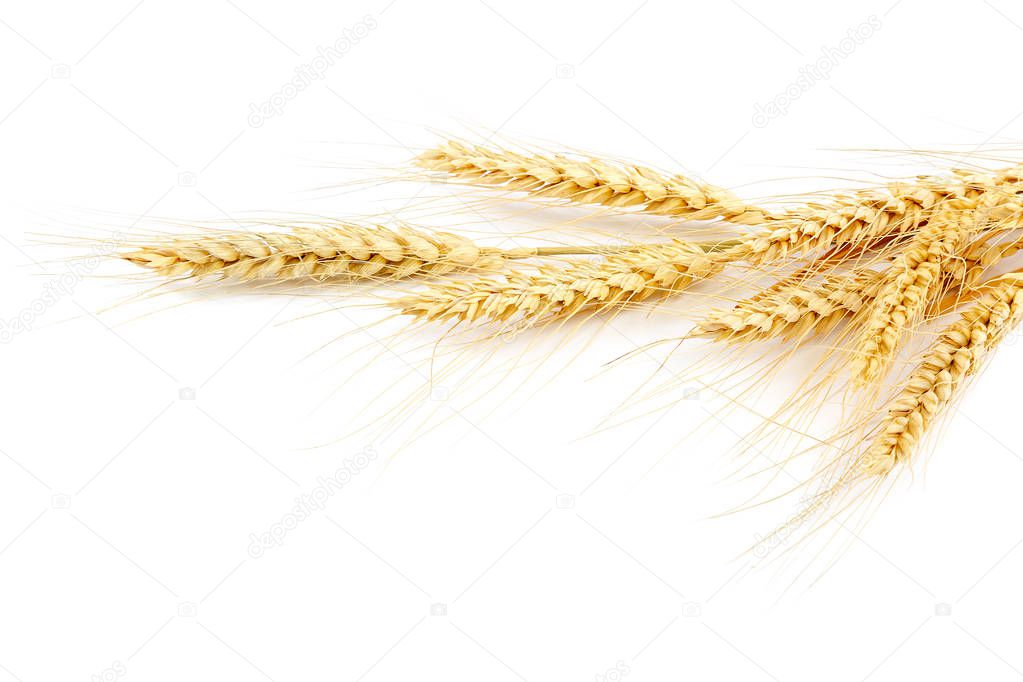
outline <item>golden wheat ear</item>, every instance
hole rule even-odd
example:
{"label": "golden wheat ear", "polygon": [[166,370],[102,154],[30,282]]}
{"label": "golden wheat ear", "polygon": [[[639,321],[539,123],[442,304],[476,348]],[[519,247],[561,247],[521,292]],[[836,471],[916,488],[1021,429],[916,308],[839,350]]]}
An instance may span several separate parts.
{"label": "golden wheat ear", "polygon": [[476,145],[450,140],[420,155],[415,161],[421,168],[443,174],[465,183],[523,193],[530,198],[558,200],[562,203],[600,205],[692,220],[720,219],[739,224],[764,228],[759,233],[749,235],[734,248],[732,260],[761,264],[848,244],[859,244],[917,232],[948,200],[994,193],[1003,201],[1008,187],[1019,180],[1023,166],[1014,166],[995,172],[972,172],[954,168],[946,176],[926,176],[857,191],[838,193],[825,200],[816,200],[789,209],[772,211],[742,201],[726,190],[682,176],[665,174],[645,167],[592,157],[563,154],[521,153],[496,146]]}
{"label": "golden wheat ear", "polygon": [[555,200],[563,203],[596,205],[619,209],[630,209],[656,215],[697,220],[724,219],[738,224],[758,225],[769,219],[769,213],[764,209],[747,204],[727,190],[680,175],[669,175],[646,167],[593,157],[563,154],[519,153],[497,146],[472,145],[450,140],[418,156],[414,162],[423,169],[445,174],[465,183],[523,193],[531,198]]}
{"label": "golden wheat ear", "polygon": [[[869,263],[840,273],[819,274],[817,264],[804,268],[762,291],[738,302],[731,308],[720,308],[709,311],[686,337],[691,338],[708,338],[724,343],[741,344],[778,339],[799,343],[827,333],[841,323],[855,318],[857,314],[871,306],[885,286],[890,272]],[[928,312],[942,314],[959,303],[965,293],[975,286],[992,267],[1023,249],[1023,238],[992,244],[989,237],[984,237],[969,244],[948,261],[940,289],[943,297],[935,306],[933,297]],[[896,253],[891,260],[896,264],[901,261],[901,253]]]}
{"label": "golden wheat ear", "polygon": [[852,368],[853,375],[860,384],[868,385],[876,382],[886,374],[907,334],[921,323],[927,310],[936,300],[954,254],[969,235],[960,216],[939,217],[924,228],[892,264],[877,295],[871,304],[871,309],[856,345]]}
{"label": "golden wheat ear", "polygon": [[516,331],[557,321],[563,321],[583,313],[613,313],[657,295],[668,295],[682,290],[694,282],[713,277],[728,263],[720,257],[715,244],[701,244],[676,240],[668,243],[640,245],[626,252],[609,255],[599,262],[580,261],[558,266],[539,266],[527,272],[509,272],[503,279],[483,278],[433,285],[389,302],[400,314],[434,322],[486,322],[513,325]]}
{"label": "golden wheat ear", "polygon": [[832,480],[805,509],[781,527],[800,526],[808,518],[828,506],[849,509],[879,489],[896,472],[912,464],[926,434],[960,396],[969,379],[979,372],[990,355],[1009,332],[1023,321],[1023,270],[992,278],[975,288],[976,299],[961,313],[958,320],[943,330],[927,350],[902,384],[902,388],[882,407],[880,420],[867,431],[864,448],[839,457]]}
{"label": "golden wheat ear", "polygon": [[150,270],[160,276],[190,279],[257,280],[267,281],[318,280],[337,278],[352,280],[366,279],[387,280],[426,274],[443,274],[457,269],[490,268],[500,265],[501,255],[490,249],[481,248],[466,238],[448,233],[433,233],[406,227],[365,226],[353,223],[338,222],[314,226],[296,226],[284,231],[261,231],[245,232],[213,230],[193,235],[157,235],[139,239],[122,250],[117,257]]}
{"label": "golden wheat ear", "polygon": [[885,417],[878,429],[878,436],[855,469],[870,475],[877,471],[884,473],[909,460],[926,431],[957,396],[957,392],[971,376],[977,373],[986,359],[1008,333],[1023,320],[1023,272],[1014,272],[993,279],[980,288],[981,294],[975,303],[961,314],[960,319],[944,331],[923,357],[899,394],[888,406]]}
{"label": "golden wheat ear", "polygon": [[[943,285],[960,267],[971,242],[979,237],[982,245],[985,233],[998,233],[1019,228],[1023,223],[1016,193],[1023,187],[1014,173],[983,179],[977,179],[967,184],[963,195],[944,202],[941,209],[924,224],[891,263],[885,281],[873,302],[856,348],[852,368],[853,375],[860,385],[874,384],[886,374],[906,336],[924,320],[926,312],[938,302],[943,292]],[[1001,257],[995,249],[988,258],[996,260]],[[976,274],[967,269],[961,276],[966,277]]]}
{"label": "golden wheat ear", "polygon": [[298,281],[392,281],[418,276],[440,276],[452,273],[486,273],[500,270],[507,260],[600,253],[616,249],[628,250],[634,247],[551,246],[504,248],[482,246],[465,237],[447,232],[435,232],[405,226],[391,227],[337,221],[313,226],[298,225],[282,231],[259,231],[247,232],[212,230],[193,235],[153,235],[134,239],[124,244],[115,256],[168,278],[275,282]]}
{"label": "golden wheat ear", "polygon": [[958,205],[982,205],[987,219],[1005,222],[1023,212],[1017,195],[1023,170],[1022,164],[996,171],[975,173],[953,168],[947,176],[922,176],[910,181],[893,182],[886,186],[836,194],[825,200],[818,200],[787,210],[775,212],[756,233],[745,235],[733,249],[732,259],[756,265],[819,253],[830,249],[856,245],[862,249],[897,245],[903,238],[910,238],[922,231],[935,216]]}
{"label": "golden wheat ear", "polygon": [[828,332],[840,322],[858,312],[876,296],[884,279],[884,272],[863,267],[845,274],[825,276],[820,282],[804,282],[796,281],[739,302],[733,308],[712,310],[690,333],[689,338],[710,338],[724,343],[740,344],[777,339],[801,341]]}

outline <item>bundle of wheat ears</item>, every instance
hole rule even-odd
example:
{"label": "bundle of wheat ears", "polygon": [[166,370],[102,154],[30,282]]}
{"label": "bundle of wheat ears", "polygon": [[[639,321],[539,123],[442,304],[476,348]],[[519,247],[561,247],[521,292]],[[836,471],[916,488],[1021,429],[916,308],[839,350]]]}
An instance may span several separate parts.
{"label": "bundle of wheat ears", "polygon": [[[592,245],[483,246],[462,235],[402,224],[372,225],[343,221],[296,223],[259,230],[147,236],[132,238],[117,256],[172,281],[287,281],[319,286],[358,281],[400,287],[382,305],[418,324],[485,330],[477,339],[528,329],[550,335],[570,321],[605,320],[633,308],[649,309],[699,289],[701,299],[720,302],[671,344],[720,345],[722,359],[760,344],[783,357],[813,343],[824,345],[831,362],[820,383],[838,384],[859,408],[820,445],[820,462],[800,509],[784,526],[824,523],[852,507],[911,466],[926,434],[962,393],[967,382],[1023,316],[1023,269],[1013,271],[1009,260],[1023,245],[1023,165],[996,170],[956,169],[852,191],[818,195],[803,203],[778,209],[750,205],[728,190],[684,176],[575,153],[549,154],[448,141],[415,158],[415,178],[435,178],[547,207],[554,205],[667,222],[665,239]],[[691,221],[710,222],[723,237],[699,240]],[[751,296],[735,296],[735,282],[760,282]],[[809,388],[788,405],[810,411]],[[714,282],[728,282],[723,291],[711,293]]]}

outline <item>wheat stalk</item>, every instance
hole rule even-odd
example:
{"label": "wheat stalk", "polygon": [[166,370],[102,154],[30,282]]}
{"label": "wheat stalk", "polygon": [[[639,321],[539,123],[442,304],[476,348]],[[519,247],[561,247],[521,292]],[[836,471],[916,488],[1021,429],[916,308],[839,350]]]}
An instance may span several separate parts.
{"label": "wheat stalk", "polygon": [[[746,262],[754,267],[820,251],[857,245],[862,250],[923,232],[936,214],[987,196],[991,206],[1004,200],[1005,187],[1019,181],[1021,167],[1016,166],[994,173],[953,172],[950,178],[922,177],[911,183],[897,183],[837,196],[774,215],[743,205],[741,211],[720,211],[714,216],[763,227],[761,231],[739,237],[734,245],[717,257],[718,263]],[[663,212],[670,205],[660,203],[672,182],[665,176],[635,168],[632,176],[619,164],[592,159],[584,163],[562,156],[524,155],[498,148],[487,148],[450,142],[421,156],[420,165],[478,183],[525,191],[534,196],[552,196],[572,201],[637,206],[650,212]],[[820,313],[800,313],[798,301],[773,314],[765,311],[747,311],[752,319],[738,319],[733,315],[720,316],[705,329],[697,329],[696,333],[727,334],[737,340],[757,336],[796,335],[815,328],[825,330],[878,294],[875,275],[863,275],[863,281],[848,283],[849,289],[809,298],[804,304],[819,306]],[[877,376],[894,353],[891,334],[881,337],[876,349],[865,348],[859,359],[865,366],[857,371],[866,381]],[[498,296],[496,289],[514,289],[513,297],[524,287],[521,283],[506,285],[489,282],[479,291],[448,291],[437,309],[449,309],[453,298],[472,300],[474,296],[491,301],[508,299]],[[715,195],[716,188],[698,186],[684,178],[678,180],[700,199],[695,204],[675,198],[669,207],[673,214],[683,216],[708,207],[706,197]],[[732,206],[728,198],[719,205]]]}
{"label": "wheat stalk", "polygon": [[668,176],[653,170],[594,157],[576,158],[561,154],[520,153],[497,146],[473,145],[451,140],[421,154],[415,161],[420,167],[444,173],[470,183],[526,192],[529,196],[555,198],[574,203],[596,203],[618,208],[633,207],[643,212],[695,220],[719,219],[764,228],[739,240],[728,257],[733,263],[742,261],[755,265],[775,262],[847,244],[871,242],[920,231],[935,214],[951,202],[992,194],[991,207],[1007,200],[1023,176],[1023,165],[985,174],[953,168],[947,176],[922,176],[914,180],[832,195],[827,201],[812,201],[791,210],[772,212],[745,202],[723,189],[680,176]]}
{"label": "wheat stalk", "polygon": [[1023,165],[1015,165],[992,173],[952,168],[947,176],[920,176],[911,181],[892,182],[885,186],[834,194],[825,201],[813,201],[798,207],[774,212],[743,202],[719,187],[629,164],[592,157],[579,159],[560,154],[523,154],[496,146],[472,145],[449,140],[416,159],[422,167],[452,175],[468,182],[521,191],[535,197],[552,197],[575,203],[593,203],[623,207],[634,206],[646,212],[698,219],[721,217],[730,221],[764,228],[759,232],[742,237],[730,255],[731,260],[761,264],[850,244],[866,244],[919,231],[934,214],[953,202],[987,197],[988,206],[1005,211],[1019,209],[1015,194],[1023,174]]}
{"label": "wheat stalk", "polygon": [[991,192],[1005,194],[1005,186],[1015,184],[1023,173],[1023,166],[1013,166],[990,174],[954,169],[946,176],[921,176],[913,181],[833,195],[826,201],[811,202],[797,208],[774,212],[743,202],[722,188],[676,175],[670,176],[648,168],[595,158],[578,159],[561,154],[523,154],[495,146],[471,145],[456,141],[448,141],[422,154],[416,161],[421,167],[451,175],[466,182],[524,192],[533,197],[561,199],[565,202],[635,208],[649,213],[694,219],[722,218],[731,222],[765,228],[760,232],[744,237],[731,253],[731,260],[760,264],[847,244],[868,242],[901,234],[912,234],[949,201]]}
{"label": "wheat stalk", "polygon": [[[564,154],[534,154],[449,142],[418,157],[421,167],[462,181],[570,204],[586,204],[691,220],[717,219],[752,228],[725,242],[697,243],[678,239],[654,244],[502,248],[480,245],[463,236],[403,226],[368,226],[339,221],[326,224],[301,223],[281,232],[216,231],[198,235],[141,237],[117,256],[167,278],[249,281],[399,280],[415,276],[467,275],[426,284],[386,302],[397,313],[425,322],[488,326],[497,334],[609,313],[683,290],[735,264],[754,276],[795,271],[730,309],[713,311],[688,334],[736,344],[774,338],[793,341],[792,348],[849,320],[842,334],[856,334],[851,366],[858,382],[878,390],[906,335],[927,320],[973,301],[954,324],[942,331],[889,403],[877,403],[877,391],[865,396],[855,422],[823,444],[866,436],[866,447],[847,448],[817,471],[824,488],[793,521],[800,525],[814,513],[848,497],[855,501],[861,484],[878,485],[911,459],[925,435],[1008,331],[1023,319],[1023,270],[976,285],[992,266],[1023,248],[1022,165],[995,172],[952,171],[947,177],[931,176],[838,194],[774,212],[746,203],[724,188],[630,164]],[[832,388],[835,353],[831,350],[813,371],[828,370],[817,384],[806,384],[767,423],[792,427],[776,415],[796,414],[807,422],[818,415],[815,401]],[[722,382],[722,390],[756,390],[742,376]],[[550,257],[598,256],[554,261]],[[874,405],[885,405],[877,417]]]}
{"label": "wheat stalk", "polygon": [[456,140],[447,142],[422,154],[415,160],[419,166],[430,171],[442,172],[469,183],[528,193],[532,197],[557,200],[579,204],[593,204],[616,208],[635,208],[647,213],[698,220],[724,218],[734,223],[757,224],[765,222],[769,215],[765,210],[745,203],[727,190],[679,175],[667,175],[649,168],[590,157],[575,158],[564,155],[521,154],[507,149],[464,144]]}

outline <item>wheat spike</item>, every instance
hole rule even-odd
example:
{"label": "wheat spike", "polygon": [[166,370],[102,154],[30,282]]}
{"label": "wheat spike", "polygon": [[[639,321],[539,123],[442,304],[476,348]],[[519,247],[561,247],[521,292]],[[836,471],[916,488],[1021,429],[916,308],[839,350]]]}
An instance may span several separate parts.
{"label": "wheat spike", "polygon": [[799,282],[786,285],[764,296],[759,295],[740,302],[732,309],[711,311],[689,334],[693,337],[708,337],[723,342],[741,344],[775,338],[790,339],[802,339],[812,335],[826,333],[843,319],[859,311],[876,296],[884,280],[883,271],[864,268],[844,275],[830,275],[815,284],[809,285]]}
{"label": "wheat spike", "polygon": [[416,161],[424,169],[443,172],[470,183],[524,192],[533,197],[560,199],[569,203],[598,204],[615,207],[634,207],[645,212],[694,220],[720,218],[735,223],[765,228],[747,237],[733,250],[732,260],[765,263],[845,244],[858,243],[898,234],[913,234],[946,200],[999,190],[1023,177],[1023,166],[1014,166],[991,174],[955,169],[947,176],[922,176],[911,181],[835,195],[824,202],[813,202],[791,209],[773,212],[741,201],[726,190],[679,176],[668,176],[650,169],[591,157],[581,160],[562,155],[522,154],[505,149],[449,141],[422,154]]}
{"label": "wheat spike", "polygon": [[[860,267],[843,274],[831,274],[816,280],[808,280],[802,271],[738,303],[730,309],[711,310],[688,335],[695,338],[711,338],[721,342],[741,344],[777,338],[799,340],[826,333],[841,321],[850,318],[871,304],[885,283],[886,271],[869,267]],[[974,242],[949,263],[942,290],[949,290],[953,303],[966,290],[974,286],[991,267],[1023,249],[1023,239],[992,245],[987,238]]]}
{"label": "wheat spike", "polygon": [[754,264],[762,264],[851,244],[865,245],[899,236],[912,236],[924,228],[930,219],[950,206],[984,204],[991,219],[998,219],[1022,210],[1016,192],[1023,177],[1023,165],[1017,165],[994,172],[976,172],[954,169],[949,177],[922,176],[911,182],[894,182],[883,188],[874,188],[838,195],[826,202],[813,203],[788,211],[779,212],[766,222],[760,232],[744,236],[733,249],[732,258]]}
{"label": "wheat spike", "polygon": [[230,279],[239,281],[308,279],[321,280],[338,277],[348,279],[398,279],[418,274],[443,274],[452,270],[494,267],[502,258],[492,250],[480,248],[464,237],[446,233],[429,233],[405,227],[392,228],[338,223],[333,225],[313,227],[294,227],[286,232],[239,232],[217,231],[194,236],[158,238],[119,254],[120,258],[150,269],[159,275],[169,277]]}
{"label": "wheat spike", "polygon": [[727,190],[678,175],[667,175],[645,167],[593,158],[575,158],[564,155],[521,154],[507,149],[464,144],[457,141],[449,141],[420,155],[415,162],[424,169],[442,172],[470,183],[529,193],[532,197],[553,199],[580,204],[593,204],[616,208],[635,208],[647,213],[698,220],[724,218],[734,223],[759,224],[768,220],[769,214],[763,209],[746,204]]}
{"label": "wheat spike", "polygon": [[[973,230],[989,221],[1008,221],[1009,227],[1015,227],[1023,211],[1015,194],[1020,180],[1019,165],[993,174],[959,174],[962,184],[958,196],[948,197],[936,188],[919,188],[912,194],[917,201],[904,205],[916,207],[910,212],[899,210],[898,229],[909,242],[893,259],[890,277],[899,281],[889,285],[889,303],[898,321],[907,313],[907,299],[916,308],[909,317],[919,316],[934,297],[920,297],[922,289],[938,287],[945,280],[955,283],[960,291],[975,283],[989,267],[1023,249],[1023,240],[991,246],[985,238],[977,241],[954,259],[951,254]],[[779,337],[794,338],[827,331],[842,319],[872,303],[880,295],[886,275],[880,271],[865,268],[848,275],[827,277],[820,285],[808,287],[798,276],[790,284],[757,295],[727,311],[714,311],[694,329],[692,335],[739,342]],[[847,221],[843,232],[802,228],[798,239],[788,230],[765,237],[742,238],[729,256],[738,257],[744,251],[754,251],[745,257],[754,262],[790,255],[794,244],[799,252],[833,245],[840,246],[893,236],[887,228],[893,224],[893,212],[887,209],[870,220]],[[887,336],[867,353],[891,355],[902,331],[891,327]],[[975,223],[971,230],[955,231],[950,224],[955,220]],[[935,265],[926,260],[939,261],[944,279],[935,276]],[[875,376],[886,363],[881,359],[867,376]],[[917,279],[905,274],[918,268],[923,276]],[[878,327],[892,320],[870,322]],[[937,206],[944,212],[932,216]],[[897,286],[905,287],[901,292],[893,291]],[[861,355],[858,362],[870,362]],[[972,206],[978,213],[968,214]],[[809,223],[820,226],[820,220]]]}
{"label": "wheat spike", "polygon": [[676,292],[699,280],[713,276],[725,265],[718,255],[697,244],[677,240],[670,243],[646,246],[631,252],[610,256],[599,262],[577,262],[563,268],[541,267],[529,274],[511,273],[502,280],[488,279],[437,284],[417,293],[391,301],[392,305],[403,314],[430,321],[493,322],[515,321],[522,326],[532,326],[542,320],[565,319],[585,309],[620,309],[631,303],[642,301],[655,295]]}
{"label": "wheat spike", "polygon": [[[945,329],[925,353],[900,390],[882,410],[883,417],[867,434],[865,448],[839,460],[840,467],[830,483],[809,498],[803,509],[767,537],[774,537],[783,531],[808,526],[812,518],[829,507],[848,509],[855,500],[883,483],[897,468],[910,462],[927,431],[953,402],[968,379],[979,371],[987,357],[1009,331],[1023,321],[1023,272],[1014,272],[993,279],[980,287],[978,300],[961,314],[957,321]],[[868,490],[856,490],[865,484]],[[853,499],[844,499],[851,492]]]}
{"label": "wheat spike", "polygon": [[1023,238],[1001,243],[992,244],[989,238],[983,238],[970,245],[961,258],[954,259],[949,265],[948,270],[950,278],[959,285],[959,289],[966,289],[975,285],[987,270],[997,263],[1018,253],[1023,249]]}
{"label": "wheat spike", "polygon": [[766,220],[760,232],[743,237],[733,250],[733,258],[755,264],[765,263],[850,244],[866,244],[903,235],[912,235],[923,229],[930,219],[950,205],[982,202],[993,220],[1021,210],[1016,193],[1023,178],[1023,165],[1016,165],[994,172],[978,172],[954,169],[948,177],[922,175],[911,182],[894,182],[883,188],[871,188],[850,193],[839,193],[826,202],[815,202],[790,210],[775,213]]}
{"label": "wheat spike", "polygon": [[908,331],[912,330],[923,318],[925,311],[935,302],[941,291],[942,282],[948,274],[955,255],[972,237],[991,225],[994,220],[1004,220],[1016,210],[997,190],[985,192],[973,192],[971,197],[960,197],[950,201],[922,228],[896,257],[890,267],[884,284],[871,305],[872,309],[855,349],[852,367],[853,375],[860,384],[868,384],[877,380],[887,371]]}
{"label": "wheat spike", "polygon": [[444,232],[430,232],[406,227],[367,226],[340,222],[316,227],[296,226],[286,232],[244,232],[210,231],[194,236],[151,237],[117,254],[119,258],[149,269],[160,276],[201,279],[210,278],[239,281],[258,280],[396,280],[418,275],[438,276],[454,272],[485,272],[499,269],[506,259],[605,252],[635,248],[632,244],[616,247],[525,247],[506,249],[479,246],[465,237]]}
{"label": "wheat spike", "polygon": [[761,232],[744,237],[734,249],[732,258],[755,264],[761,264],[850,244],[859,244],[903,234],[911,234],[924,225],[936,209],[951,196],[955,196],[948,182],[922,181],[916,184],[894,183],[885,189],[868,189],[837,196],[825,203],[813,203],[778,215],[777,219],[766,224]]}
{"label": "wheat spike", "polygon": [[983,292],[977,302],[961,314],[960,319],[944,331],[927,352],[898,395],[888,406],[874,441],[846,475],[847,480],[888,475],[897,465],[909,460],[927,429],[953,400],[965,380],[978,371],[987,355],[1023,318],[1023,273],[1015,272],[996,278],[983,287]]}
{"label": "wheat spike", "polygon": [[1014,166],[995,172],[952,170],[949,176],[921,176],[910,182],[894,182],[884,187],[837,194],[827,200],[773,213],[744,203],[723,190],[678,176],[669,177],[643,168],[592,158],[582,161],[562,155],[521,154],[496,147],[486,147],[450,141],[419,156],[418,163],[424,168],[444,172],[469,182],[525,192],[534,197],[552,197],[575,203],[595,203],[613,206],[634,206],[646,212],[696,219],[719,218],[762,228],[757,232],[742,236],[721,258],[729,262],[744,262],[756,266],[850,245],[881,245],[894,237],[911,236],[922,230],[936,213],[957,202],[972,201],[987,194],[991,206],[1005,201],[1023,176],[1023,166]]}
{"label": "wheat spike", "polygon": [[948,262],[966,236],[967,229],[960,218],[953,218],[947,221],[935,221],[926,226],[900,255],[887,273],[880,291],[872,304],[872,310],[856,345],[852,368],[853,374],[860,383],[867,384],[877,380],[887,371],[906,333],[917,325],[937,296]]}

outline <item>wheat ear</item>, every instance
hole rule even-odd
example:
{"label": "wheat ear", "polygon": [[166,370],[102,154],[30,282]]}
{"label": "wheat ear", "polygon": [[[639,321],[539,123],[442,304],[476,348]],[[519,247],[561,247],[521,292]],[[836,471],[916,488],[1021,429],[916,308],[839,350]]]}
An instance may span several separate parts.
{"label": "wheat ear", "polygon": [[471,183],[522,191],[536,197],[552,197],[575,203],[594,203],[612,206],[633,206],[646,212],[696,219],[718,218],[762,228],[741,238],[721,259],[760,265],[843,246],[879,244],[896,236],[912,235],[921,230],[934,215],[950,203],[974,199],[983,195],[993,196],[992,203],[1004,200],[1006,188],[1023,178],[1023,166],[1013,166],[990,174],[954,169],[949,176],[922,176],[910,182],[894,182],[884,187],[839,194],[822,202],[812,202],[796,208],[775,213],[744,203],[722,189],[677,176],[666,176],[651,170],[598,159],[579,160],[562,155],[521,154],[496,147],[486,147],[450,141],[421,155],[416,161],[424,168],[446,173]]}
{"label": "wheat ear", "polygon": [[531,197],[560,200],[578,204],[593,204],[616,208],[635,208],[647,213],[698,220],[708,220],[720,217],[735,223],[762,224],[770,216],[765,210],[745,203],[727,190],[679,175],[667,175],[649,168],[590,157],[576,158],[563,155],[521,154],[504,148],[464,144],[457,141],[449,141],[420,155],[415,161],[421,168],[445,173],[468,183],[528,193]]}
{"label": "wheat ear", "polygon": [[992,172],[981,172],[953,169],[948,176],[921,176],[910,182],[894,182],[882,188],[870,188],[850,193],[840,193],[823,202],[816,202],[770,215],[760,232],[745,236],[735,249],[734,258],[757,264],[849,244],[865,244],[902,235],[912,235],[921,230],[934,215],[957,202],[980,202],[987,206],[993,218],[1020,210],[1016,193],[1023,178],[1023,165],[1016,165]]}
{"label": "wheat ear", "polygon": [[766,215],[760,231],[741,237],[728,255],[732,260],[758,265],[851,245],[867,246],[897,237],[914,235],[925,227],[934,216],[952,206],[983,202],[991,212],[1004,215],[1018,209],[1015,193],[1023,176],[1023,166],[1016,165],[990,174],[953,170],[949,177],[923,176],[912,182],[894,182],[883,188],[872,188],[836,195],[824,202],[813,202],[800,207]]}
{"label": "wheat ear", "polygon": [[987,356],[1010,331],[1023,320],[1023,272],[1013,272],[993,279],[982,287],[982,293],[976,302],[961,314],[960,319],[945,330],[925,354],[921,362],[911,374],[901,391],[888,406],[872,443],[843,477],[844,485],[863,478],[885,476],[897,466],[909,460],[927,430],[950,404],[965,381],[979,370]]}
{"label": "wheat ear", "polygon": [[969,246],[961,258],[954,259],[949,265],[948,270],[950,278],[959,285],[959,290],[964,290],[975,285],[986,272],[990,268],[1001,261],[1018,253],[1023,249],[1023,238],[992,244],[990,238],[986,237],[979,240]]}
{"label": "wheat ear", "polygon": [[885,281],[871,305],[871,310],[855,348],[851,371],[857,382],[865,385],[876,381],[886,373],[907,333],[919,324],[928,308],[935,302],[954,256],[970,238],[990,223],[989,209],[998,204],[994,193],[970,198],[963,197],[948,203],[943,210],[922,228],[896,257],[888,270]]}
{"label": "wheat ear", "polygon": [[[809,281],[797,274],[737,303],[733,308],[710,311],[688,335],[694,338],[711,338],[721,342],[741,344],[777,338],[786,339],[803,339],[827,332],[844,319],[848,319],[867,307],[875,299],[885,283],[886,271],[862,266],[843,274],[827,275],[819,280]],[[955,303],[963,292],[973,287],[990,268],[1023,249],[1023,239],[996,244],[981,238],[950,261],[942,290],[949,290],[950,305]]]}
{"label": "wheat ear", "polygon": [[842,275],[830,275],[812,285],[797,282],[777,289],[764,296],[758,295],[740,302],[731,309],[711,311],[690,333],[690,337],[708,337],[722,342],[742,344],[776,338],[789,339],[802,339],[813,335],[826,333],[842,320],[860,310],[876,296],[884,281],[884,272],[864,268]]}
{"label": "wheat ear", "polygon": [[485,272],[499,269],[506,259],[581,254],[633,249],[634,245],[603,247],[580,246],[500,248],[479,246],[465,237],[444,232],[431,232],[405,227],[366,226],[349,223],[313,227],[297,226],[285,232],[247,232],[211,231],[195,236],[153,237],[118,254],[119,258],[149,269],[164,277],[283,281],[300,279],[395,280],[418,275],[438,276],[453,272]]}
{"label": "wheat ear", "polygon": [[561,199],[565,202],[636,208],[645,212],[691,219],[722,218],[731,222],[765,228],[745,238],[733,251],[732,260],[765,263],[845,244],[860,243],[899,234],[911,234],[920,228],[946,200],[999,190],[1023,177],[1023,166],[1015,166],[988,174],[955,169],[947,176],[922,176],[911,181],[836,195],[823,202],[813,202],[788,210],[774,212],[743,202],[726,190],[677,175],[669,176],[644,167],[593,158],[577,159],[564,155],[521,154],[505,149],[449,141],[422,154],[416,161],[422,168],[445,173],[470,183],[524,192],[533,197]]}
{"label": "wheat ear", "polygon": [[[790,218],[768,232],[745,236],[716,245],[713,256],[688,250],[695,245],[680,240],[637,247],[636,252],[598,264],[578,263],[559,270],[542,269],[532,276],[444,285],[393,302],[402,313],[429,320],[507,320],[520,314],[533,320],[548,314],[570,315],[582,308],[600,305],[614,309],[625,304],[644,300],[655,293],[668,294],[682,290],[693,281],[712,277],[730,263],[745,261],[756,265],[815,250],[854,246],[862,249],[891,240],[893,235],[910,234],[926,225],[936,207],[948,205],[963,206],[966,199],[950,204],[947,188],[930,189],[918,186],[895,199],[888,195],[880,197],[864,192],[835,200],[842,210],[809,207],[801,218]],[[857,292],[849,290],[846,310],[858,309],[851,297]],[[843,306],[840,301],[831,301],[829,315]]]}
{"label": "wheat ear", "polygon": [[400,313],[425,320],[470,322],[481,321],[504,322],[515,321],[522,326],[532,326],[542,321],[568,318],[583,310],[620,309],[631,303],[642,301],[655,295],[676,292],[699,280],[713,276],[725,266],[716,253],[698,244],[677,240],[670,243],[645,246],[632,252],[610,256],[599,262],[576,262],[561,268],[540,266],[531,274],[510,273],[503,280],[479,278],[468,282],[441,283],[390,302]]}
{"label": "wheat ear", "polygon": [[733,258],[755,264],[762,264],[851,244],[864,244],[903,234],[912,234],[922,228],[933,214],[952,198],[965,195],[967,182],[989,187],[996,181],[987,177],[972,177],[955,182],[942,178],[924,178],[915,183],[893,183],[885,188],[872,188],[835,196],[827,202],[813,203],[778,214],[775,219],[766,223],[760,232],[745,236],[733,250]]}
{"label": "wheat ear", "polygon": [[[906,194],[882,194],[875,190],[837,198],[830,206],[805,206],[803,218],[790,217],[761,232],[740,237],[735,245],[724,250],[720,259],[730,262],[744,261],[755,267],[815,252],[855,247],[866,251],[874,244],[882,244],[901,234],[910,235],[926,226],[935,208],[949,200],[942,190],[918,187]],[[805,283],[816,267],[801,269],[803,274],[740,303],[732,310],[712,312],[695,327],[691,335],[740,342],[779,337],[791,338],[811,332],[825,332],[850,312],[856,312],[877,295],[884,277],[880,272],[864,268],[850,275],[832,275],[816,286]]]}
{"label": "wheat ear", "polygon": [[855,499],[842,501],[846,494],[863,495],[866,491],[855,492],[856,487],[863,485],[873,488],[883,483],[896,468],[910,462],[927,431],[953,402],[968,379],[979,371],[989,354],[1009,331],[1023,321],[1023,272],[1014,272],[993,279],[980,287],[979,299],[961,314],[959,319],[941,333],[906,380],[902,388],[888,403],[878,424],[868,433],[866,448],[842,460],[847,462],[824,489],[811,496],[802,510],[768,536],[773,537],[808,524],[815,515],[830,507],[848,508]]}

